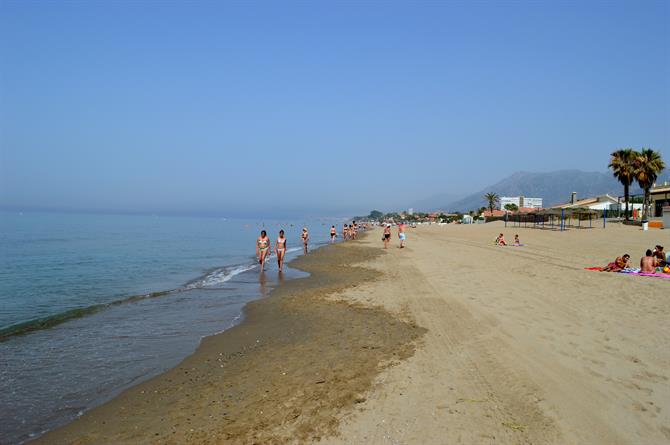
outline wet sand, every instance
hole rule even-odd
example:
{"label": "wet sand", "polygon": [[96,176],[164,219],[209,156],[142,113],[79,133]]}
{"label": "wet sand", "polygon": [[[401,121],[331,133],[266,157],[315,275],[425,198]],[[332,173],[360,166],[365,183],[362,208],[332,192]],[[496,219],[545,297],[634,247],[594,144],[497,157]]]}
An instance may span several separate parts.
{"label": "wet sand", "polygon": [[[398,249],[395,234],[393,246],[384,252],[378,230],[356,242],[324,248],[292,264],[313,274],[309,278],[284,283],[269,298],[249,304],[247,322],[223,334],[206,339],[196,353],[173,370],[131,390],[62,429],[45,436],[36,443],[277,444],[288,443],[355,444],[670,444],[670,280],[587,271],[583,267],[601,266],[627,251],[636,260],[653,244],[669,244],[667,231],[642,232],[638,228],[612,224],[606,229],[571,230],[564,233],[520,228],[504,229],[502,223],[469,226],[424,226],[408,230],[407,249]],[[525,247],[496,247],[492,241],[501,230],[509,241],[518,232]]]}
{"label": "wet sand", "polygon": [[221,334],[206,338],[196,352],[175,368],[125,392],[110,402],[87,413],[79,419],[32,442],[38,444],[279,444],[295,441],[312,442],[326,435],[333,435],[344,412],[363,402],[376,376],[384,369],[413,354],[416,342],[424,330],[383,310],[327,299],[328,295],[378,280],[382,273],[354,265],[358,261],[372,260],[382,253],[377,249],[350,243],[324,247],[292,262],[291,266],[309,272],[311,277],[286,282],[273,291],[270,297],[250,303],[246,309],[243,323]]}

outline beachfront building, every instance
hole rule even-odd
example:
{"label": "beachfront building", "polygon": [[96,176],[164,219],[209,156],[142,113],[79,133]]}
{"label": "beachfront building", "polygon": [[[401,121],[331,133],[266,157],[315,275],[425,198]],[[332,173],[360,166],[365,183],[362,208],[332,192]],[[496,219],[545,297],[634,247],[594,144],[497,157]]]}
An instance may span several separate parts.
{"label": "beachfront building", "polygon": [[607,194],[583,199],[577,199],[577,193],[573,191],[570,202],[554,206],[550,209],[575,209],[580,208],[592,210],[614,210],[619,208],[619,201],[618,199]]}
{"label": "beachfront building", "polygon": [[670,206],[670,183],[666,182],[663,185],[653,187],[650,191],[651,207],[650,211],[651,217],[656,218],[661,218],[663,215],[663,206]]}
{"label": "beachfront building", "polygon": [[505,206],[509,204],[513,204],[517,206],[517,208],[532,208],[537,209],[542,208],[543,204],[543,198],[534,198],[522,196],[518,196],[514,197],[500,197],[500,209],[505,209]]}

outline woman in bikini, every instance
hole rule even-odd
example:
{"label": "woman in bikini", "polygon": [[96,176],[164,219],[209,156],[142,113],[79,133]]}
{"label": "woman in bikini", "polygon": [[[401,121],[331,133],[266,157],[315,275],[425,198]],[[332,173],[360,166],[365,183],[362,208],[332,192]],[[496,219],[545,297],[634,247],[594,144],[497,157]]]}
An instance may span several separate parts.
{"label": "woman in bikini", "polygon": [[348,233],[348,228],[347,224],[343,224],[342,234],[343,238],[344,242],[345,241],[349,238]]}
{"label": "woman in bikini", "polygon": [[307,254],[308,252],[308,247],[309,235],[308,231],[306,227],[304,227],[301,236],[301,238],[303,242],[304,248],[304,253]]}
{"label": "woman in bikini", "polygon": [[335,226],[333,224],[330,229],[330,235],[331,243],[335,242],[335,239],[337,235]]}
{"label": "woman in bikini", "polygon": [[383,237],[384,247],[386,250],[390,241],[391,235],[391,224],[387,224],[384,229],[383,233]]}
{"label": "woman in bikini", "polygon": [[266,258],[269,253],[270,244],[270,240],[265,230],[262,230],[260,236],[257,240],[256,252],[261,266],[261,273],[264,269],[264,265]]}
{"label": "woman in bikini", "polygon": [[286,252],[287,246],[287,241],[285,237],[285,231],[280,229],[278,238],[276,240],[275,252],[277,256],[278,266],[280,272],[282,271],[284,256]]}

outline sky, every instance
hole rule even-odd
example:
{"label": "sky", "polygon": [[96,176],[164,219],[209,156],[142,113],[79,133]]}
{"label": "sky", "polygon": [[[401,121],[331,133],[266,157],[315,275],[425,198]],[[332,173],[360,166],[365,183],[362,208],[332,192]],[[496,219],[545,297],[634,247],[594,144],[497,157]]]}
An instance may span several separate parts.
{"label": "sky", "polygon": [[374,208],[390,210],[436,194],[466,195],[518,171],[549,171],[575,168],[587,171],[606,171],[610,153],[618,147],[654,147],[670,162],[670,2],[620,1],[594,2],[396,2],[262,2],[16,1],[0,0],[0,207],[95,210],[240,216],[273,214],[330,215],[360,214]]}

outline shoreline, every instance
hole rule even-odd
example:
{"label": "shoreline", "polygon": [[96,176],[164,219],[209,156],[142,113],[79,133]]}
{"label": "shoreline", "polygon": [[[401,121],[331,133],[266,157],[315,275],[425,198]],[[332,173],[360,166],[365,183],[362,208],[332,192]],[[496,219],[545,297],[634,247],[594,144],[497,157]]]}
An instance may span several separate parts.
{"label": "shoreline", "polygon": [[[250,301],[245,307],[242,322],[224,332],[205,337],[195,351],[174,368],[126,390],[112,400],[85,413],[82,417],[28,442],[32,444],[99,443],[213,443],[224,439],[228,443],[283,443],[295,438],[315,440],[321,436],[333,434],[338,423],[338,413],[361,402],[376,376],[391,361],[405,358],[414,353],[414,342],[423,331],[414,324],[401,321],[383,309],[363,307],[323,298],[328,295],[378,279],[381,273],[354,264],[375,258],[383,253],[355,242],[323,246],[288,263],[290,267],[310,273],[310,277],[293,279],[277,286],[268,297]],[[396,327],[388,332],[389,324]]]}

